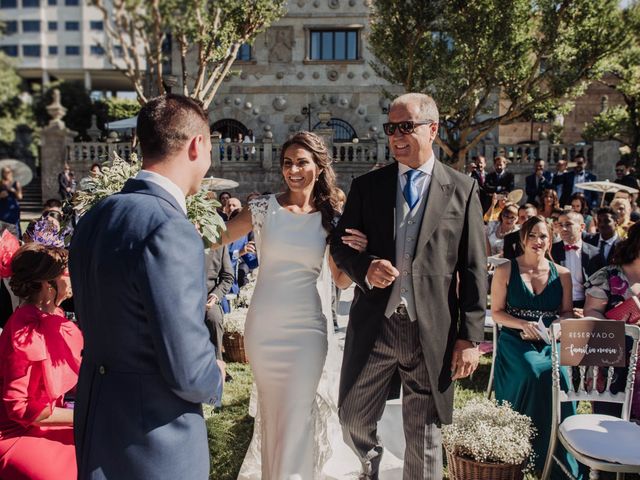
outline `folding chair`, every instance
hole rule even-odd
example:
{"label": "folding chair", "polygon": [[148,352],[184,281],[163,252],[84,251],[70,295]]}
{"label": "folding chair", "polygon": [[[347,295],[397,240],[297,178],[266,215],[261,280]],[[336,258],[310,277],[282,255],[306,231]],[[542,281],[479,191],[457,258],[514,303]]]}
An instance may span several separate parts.
{"label": "folding chair", "polygon": [[[633,325],[625,325],[625,335],[632,338],[632,343],[625,389],[615,394],[611,392],[614,371],[613,367],[587,367],[583,365],[570,368],[570,381],[566,392],[560,386],[560,349],[557,342],[552,342],[552,365],[553,399],[552,430],[550,443],[541,480],[548,480],[555,460],[569,478],[574,478],[564,467],[554,455],[557,440],[581,463],[590,468],[589,480],[598,480],[600,471],[615,472],[618,480],[624,478],[624,473],[640,473],[640,426],[629,420],[630,414],[632,393],[638,355],[638,343],[640,336],[640,327]],[[574,401],[607,402],[622,404],[622,418],[607,415],[591,414],[578,414],[570,416],[561,421],[561,403]],[[606,386],[602,393],[596,389],[598,373],[601,369],[606,371]],[[551,330],[552,338],[557,338],[560,331],[560,324],[553,324]],[[579,375],[576,389],[573,374],[576,370]],[[587,391],[588,380],[592,380],[592,387]]]}
{"label": "folding chair", "polygon": [[[488,383],[486,393],[488,399],[491,399],[493,393],[493,389],[495,366],[495,362],[497,354],[498,346],[498,339],[500,327],[496,322],[492,320],[491,328],[492,334],[492,345],[493,343],[491,365]],[[485,332],[488,326],[487,321],[485,321]]]}

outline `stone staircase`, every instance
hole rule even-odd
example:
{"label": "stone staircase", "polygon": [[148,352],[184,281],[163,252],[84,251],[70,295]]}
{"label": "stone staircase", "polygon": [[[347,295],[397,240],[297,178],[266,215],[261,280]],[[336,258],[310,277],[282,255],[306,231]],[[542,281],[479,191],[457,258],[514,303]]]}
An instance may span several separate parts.
{"label": "stone staircase", "polygon": [[43,201],[42,194],[41,182],[39,177],[35,177],[29,184],[23,187],[23,198],[20,205],[22,217],[29,216],[39,216],[42,210]]}

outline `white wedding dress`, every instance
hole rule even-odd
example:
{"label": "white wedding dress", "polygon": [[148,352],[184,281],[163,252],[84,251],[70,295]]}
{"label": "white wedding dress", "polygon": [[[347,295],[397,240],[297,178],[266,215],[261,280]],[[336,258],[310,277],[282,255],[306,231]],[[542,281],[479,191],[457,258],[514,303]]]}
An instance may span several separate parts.
{"label": "white wedding dress", "polygon": [[[321,213],[295,214],[280,206],[274,194],[252,200],[249,205],[260,262],[258,277],[245,324],[245,346],[255,381],[250,410],[255,417],[254,434],[239,475],[239,480],[309,480],[356,477],[361,464],[343,441],[337,416],[337,395],[341,353],[333,336],[333,324],[329,327],[331,291],[330,273],[326,267],[327,233],[321,225]],[[328,475],[322,470],[336,449],[331,470],[340,473]]]}

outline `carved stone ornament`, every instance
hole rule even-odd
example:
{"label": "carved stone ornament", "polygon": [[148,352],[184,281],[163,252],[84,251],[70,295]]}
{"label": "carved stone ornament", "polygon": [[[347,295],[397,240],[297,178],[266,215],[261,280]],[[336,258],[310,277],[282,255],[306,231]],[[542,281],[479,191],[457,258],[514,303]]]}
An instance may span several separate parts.
{"label": "carved stone ornament", "polygon": [[312,77],[315,79],[319,79],[320,75],[319,72],[313,72]]}
{"label": "carved stone ornament", "polygon": [[331,9],[338,9],[340,6],[340,1],[338,0],[329,0],[328,4]]}
{"label": "carved stone ornament", "polygon": [[292,59],[292,49],[294,44],[293,27],[291,26],[285,26],[283,27],[271,27],[267,33],[267,42],[269,50],[268,59],[269,63],[291,63]]}
{"label": "carved stone ornament", "polygon": [[273,101],[272,104],[273,108],[277,111],[284,111],[287,107],[287,102],[284,96],[276,96]]}
{"label": "carved stone ornament", "polygon": [[62,122],[62,118],[66,115],[67,110],[61,103],[61,98],[59,89],[54,89],[53,94],[52,103],[45,108],[52,119],[49,123],[49,125],[53,125],[58,124],[64,126],[64,122]]}
{"label": "carved stone ornament", "polygon": [[327,73],[327,78],[331,81],[335,81],[339,78],[339,74],[337,70],[329,70]]}

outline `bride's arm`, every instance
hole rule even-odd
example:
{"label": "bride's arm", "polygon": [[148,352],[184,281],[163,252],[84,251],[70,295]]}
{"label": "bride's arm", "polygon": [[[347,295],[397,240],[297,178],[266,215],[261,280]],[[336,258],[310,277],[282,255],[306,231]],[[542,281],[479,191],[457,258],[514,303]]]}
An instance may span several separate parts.
{"label": "bride's arm", "polygon": [[226,230],[222,232],[219,243],[213,244],[210,248],[215,249],[239,239],[253,230],[251,210],[248,206],[239,211],[241,212],[226,223]]}

